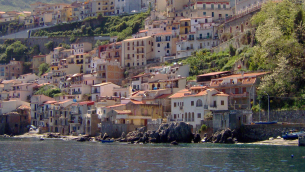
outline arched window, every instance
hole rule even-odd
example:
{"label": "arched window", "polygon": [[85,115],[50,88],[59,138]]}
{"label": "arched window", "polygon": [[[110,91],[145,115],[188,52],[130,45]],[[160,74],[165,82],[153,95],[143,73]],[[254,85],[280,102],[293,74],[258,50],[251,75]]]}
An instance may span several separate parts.
{"label": "arched window", "polygon": [[196,102],[196,107],[202,107],[202,100],[198,99]]}
{"label": "arched window", "polygon": [[159,44],[158,42],[157,47],[160,47],[160,43]]}

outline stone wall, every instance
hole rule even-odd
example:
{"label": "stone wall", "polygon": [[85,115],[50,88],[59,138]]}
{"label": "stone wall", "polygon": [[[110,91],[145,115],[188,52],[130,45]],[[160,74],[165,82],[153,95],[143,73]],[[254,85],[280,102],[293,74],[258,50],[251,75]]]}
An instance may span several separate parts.
{"label": "stone wall", "polygon": [[101,133],[103,136],[106,132],[109,136],[110,137],[117,138],[121,137],[121,136],[123,132],[126,134],[132,131],[135,131],[137,127],[138,128],[142,126],[138,126],[129,124],[113,124],[110,122],[102,122],[101,129]]}
{"label": "stone wall", "polygon": [[[291,123],[305,123],[305,111],[303,110],[294,110],[290,111],[270,111],[270,121],[284,122]],[[265,111],[260,113],[258,112],[253,113],[253,121],[268,121],[268,111]]]}
{"label": "stone wall", "polygon": [[275,138],[282,135],[283,134],[290,131],[291,130],[305,131],[305,124],[263,124],[259,125],[245,125],[240,129],[241,135],[241,140],[239,141],[247,142],[254,141],[258,141],[267,140],[271,137]]}

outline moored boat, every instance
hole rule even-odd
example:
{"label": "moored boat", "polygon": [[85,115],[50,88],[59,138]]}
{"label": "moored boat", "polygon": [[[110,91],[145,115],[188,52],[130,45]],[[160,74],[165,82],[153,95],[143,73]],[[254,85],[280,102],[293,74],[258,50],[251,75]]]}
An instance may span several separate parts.
{"label": "moored boat", "polygon": [[101,140],[102,143],[110,143],[114,142],[114,140]]}
{"label": "moored boat", "polygon": [[277,121],[258,121],[260,122],[255,122],[255,124],[277,124]]}
{"label": "moored boat", "polygon": [[284,139],[289,140],[298,139],[299,135],[304,134],[304,132],[303,131],[299,132],[296,132],[290,131],[290,133],[283,134],[282,137]]}

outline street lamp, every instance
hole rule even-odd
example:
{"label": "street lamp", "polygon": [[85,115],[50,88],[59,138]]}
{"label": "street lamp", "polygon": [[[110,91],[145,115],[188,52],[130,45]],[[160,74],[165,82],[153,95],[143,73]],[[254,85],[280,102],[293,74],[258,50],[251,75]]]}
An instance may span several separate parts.
{"label": "street lamp", "polygon": [[269,118],[270,107],[269,104],[270,103],[269,99],[269,95],[265,90],[264,93],[266,93],[268,96],[268,123],[270,121]]}

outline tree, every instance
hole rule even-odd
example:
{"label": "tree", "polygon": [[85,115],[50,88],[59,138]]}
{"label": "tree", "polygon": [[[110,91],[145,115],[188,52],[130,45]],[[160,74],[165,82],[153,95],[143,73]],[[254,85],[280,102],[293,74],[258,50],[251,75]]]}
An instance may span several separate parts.
{"label": "tree", "polygon": [[50,51],[52,51],[54,49],[54,45],[55,46],[53,41],[50,41],[45,44],[43,45]]}
{"label": "tree", "polygon": [[40,63],[39,70],[39,74],[38,75],[40,76],[49,70],[49,65],[46,63],[42,63],[41,65]]}

